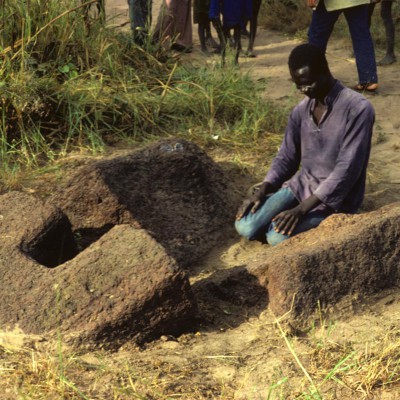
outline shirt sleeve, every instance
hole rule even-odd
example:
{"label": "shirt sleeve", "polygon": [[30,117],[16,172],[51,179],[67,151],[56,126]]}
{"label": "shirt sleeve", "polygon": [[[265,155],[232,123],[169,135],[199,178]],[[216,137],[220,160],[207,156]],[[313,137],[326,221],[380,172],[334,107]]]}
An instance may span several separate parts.
{"label": "shirt sleeve", "polygon": [[361,176],[366,170],[370,152],[371,144],[372,128],[374,123],[375,117],[374,109],[370,103],[366,101],[361,103],[361,107],[354,107],[351,112],[346,127],[346,132],[340,145],[340,150],[333,170],[313,193],[325,204],[329,206],[336,211],[339,211],[341,205],[349,193]]}
{"label": "shirt sleeve", "polygon": [[277,155],[274,159],[268,172],[264,179],[264,183],[266,181],[276,188],[280,188],[284,182],[291,178],[297,171],[299,167],[301,158],[300,134],[301,124],[301,119],[299,113],[299,106],[297,106],[290,115],[283,140]]}

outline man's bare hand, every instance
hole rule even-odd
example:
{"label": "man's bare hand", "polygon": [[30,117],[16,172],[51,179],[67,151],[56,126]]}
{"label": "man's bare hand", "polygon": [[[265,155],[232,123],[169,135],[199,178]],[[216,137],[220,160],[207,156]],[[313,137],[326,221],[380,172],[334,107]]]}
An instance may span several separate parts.
{"label": "man's bare hand", "polygon": [[248,198],[244,200],[238,211],[236,215],[236,220],[240,220],[242,218],[250,212],[255,213],[264,202],[266,199],[266,195],[274,192],[274,188],[272,186],[269,182],[263,182],[252,195]]}
{"label": "man's bare hand", "polygon": [[275,231],[282,234],[291,236],[293,232],[299,222],[304,215],[304,212],[300,206],[296,206],[295,208],[281,212],[274,217],[272,221],[275,222]]}
{"label": "man's bare hand", "polygon": [[238,211],[236,215],[236,220],[240,220],[242,218],[250,212],[255,213],[265,200],[265,195],[261,195],[258,191],[257,193],[253,195],[249,198],[244,200]]}

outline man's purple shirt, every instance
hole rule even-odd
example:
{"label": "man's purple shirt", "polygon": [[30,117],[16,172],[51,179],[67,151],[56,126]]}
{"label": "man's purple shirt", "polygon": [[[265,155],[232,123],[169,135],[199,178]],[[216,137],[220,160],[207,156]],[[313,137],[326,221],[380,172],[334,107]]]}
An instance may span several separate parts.
{"label": "man's purple shirt", "polygon": [[291,112],[281,147],[264,180],[270,183],[275,187],[290,187],[299,202],[303,201],[313,194],[319,198],[322,203],[314,209],[350,213],[355,213],[360,206],[364,196],[367,166],[370,152],[372,131],[375,118],[375,112],[370,102],[362,95],[344,86],[338,80],[326,98],[327,109],[317,125],[312,114],[316,103],[315,99],[304,98]]}

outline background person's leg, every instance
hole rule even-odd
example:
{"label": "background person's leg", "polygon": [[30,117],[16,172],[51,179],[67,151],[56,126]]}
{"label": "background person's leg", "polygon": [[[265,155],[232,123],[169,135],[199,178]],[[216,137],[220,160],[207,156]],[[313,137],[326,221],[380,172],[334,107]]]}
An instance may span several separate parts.
{"label": "background person's leg", "polygon": [[131,22],[131,28],[133,35],[135,41],[139,44],[143,44],[144,40],[148,33],[149,27],[151,26],[152,4],[152,0],[128,0],[129,10],[129,15]]}
{"label": "background person's leg", "polygon": [[378,82],[375,54],[373,43],[368,23],[369,13],[369,4],[348,8],[343,11],[348,24],[352,40],[358,75],[359,85],[365,85]]}
{"label": "background person's leg", "polygon": [[375,2],[373,2],[368,5],[368,26],[371,27],[372,22],[372,18],[375,8],[375,7],[377,3]]}
{"label": "background person's leg", "polygon": [[384,58],[377,63],[377,64],[381,66],[385,65],[389,65],[395,62],[396,58],[394,53],[395,33],[395,28],[392,15],[392,9],[393,1],[389,0],[385,0],[381,2],[381,17],[385,27],[386,39],[386,54]]}
{"label": "background person's leg", "polygon": [[250,21],[250,34],[247,52],[246,55],[249,57],[255,57],[254,50],[254,44],[257,31],[258,23],[258,16],[261,4],[261,0],[253,0],[253,4],[252,15]]}
{"label": "background person's leg", "polygon": [[201,50],[206,53],[207,52],[206,39],[206,26],[203,19],[200,19],[198,23],[198,34],[200,42]]}
{"label": "background person's leg", "polygon": [[234,34],[234,43],[235,57],[234,61],[237,66],[238,62],[238,61],[240,53],[242,49],[241,42],[241,27],[238,23],[238,25],[234,26],[233,30]]}
{"label": "background person's leg", "polygon": [[225,63],[226,49],[227,41],[226,32],[223,28],[220,19],[212,19],[212,23],[217,33],[220,43],[221,62],[223,66]]}
{"label": "background person's leg", "polygon": [[325,51],[330,37],[333,30],[335,24],[341,12],[339,11],[334,11],[328,12],[326,9],[323,1],[320,1],[315,11],[313,11],[312,18],[308,31],[308,39],[309,43],[314,45],[320,48]]}
{"label": "background person's leg", "polygon": [[206,43],[206,45],[214,49],[219,49],[220,45],[216,42],[212,35],[211,30],[211,24],[207,13],[207,20],[205,24]]}
{"label": "background person's leg", "polygon": [[238,221],[235,221],[235,228],[240,235],[250,240],[254,240],[265,236],[271,222],[272,218],[280,212],[294,207],[299,204],[292,192],[289,188],[284,188],[279,190],[275,193],[268,197],[258,210],[254,213],[248,212],[243,218]]}

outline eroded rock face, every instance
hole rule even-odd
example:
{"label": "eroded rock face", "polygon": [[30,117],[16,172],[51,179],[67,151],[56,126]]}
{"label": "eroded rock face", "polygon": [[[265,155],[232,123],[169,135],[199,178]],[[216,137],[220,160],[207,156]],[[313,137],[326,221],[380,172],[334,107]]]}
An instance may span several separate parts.
{"label": "eroded rock face", "polygon": [[126,225],[120,225],[113,228],[83,252],[69,262],[51,271],[52,279],[56,282],[60,300],[59,304],[49,297],[50,303],[44,308],[53,310],[50,316],[43,315],[43,324],[49,319],[59,318],[62,322],[61,327],[66,331],[79,333],[80,338],[98,343],[120,343],[121,339],[132,338],[138,342],[155,338],[165,334],[173,334],[182,333],[190,327],[196,314],[196,306],[186,273],[166,253],[163,247],[154,240],[145,230]]}
{"label": "eroded rock face", "polygon": [[64,213],[59,209],[50,204],[45,206],[42,202],[29,195],[18,192],[12,192],[4,195],[0,196],[0,245],[3,251],[6,248],[10,249],[16,246],[28,257],[35,259],[40,263],[48,267],[53,267],[62,263],[72,258],[78,253],[70,222]]}
{"label": "eroded rock face", "polygon": [[26,194],[14,192],[0,197],[1,228],[0,263],[1,284],[0,299],[0,323],[3,328],[17,326],[27,333],[43,333],[61,329],[64,335],[72,339],[115,345],[129,339],[140,341],[151,339],[164,334],[176,334],[188,329],[197,313],[197,307],[186,273],[180,268],[196,261],[214,246],[223,234],[224,228],[231,225],[238,199],[234,199],[222,171],[199,147],[187,141],[170,139],[162,141],[130,155],[92,163],[81,168],[62,187],[59,192],[44,203]]}
{"label": "eroded rock face", "polygon": [[292,324],[300,327],[316,310],[319,302],[322,308],[338,303],[344,296],[356,294],[366,295],[375,293],[400,283],[400,203],[395,203],[370,213],[354,215],[337,214],[328,218],[318,228],[297,236],[273,248],[266,249],[265,262],[249,266],[249,271],[258,277],[260,282],[268,289],[270,308],[277,317],[287,314]]}
{"label": "eroded rock face", "polygon": [[[47,205],[29,195],[15,192],[0,196],[1,234],[0,261],[1,287],[0,294],[0,322],[2,329],[12,329],[17,326],[27,333],[44,333],[61,329],[65,337],[79,342],[83,340],[107,346],[120,344],[129,339],[139,342],[167,334],[181,333],[191,325],[196,314],[196,305],[186,274],[155,240],[144,230],[128,225],[115,226],[96,242],[75,257],[55,268],[48,268],[32,257],[39,254],[41,259],[43,250],[48,247],[54,254],[56,249],[65,249],[67,245],[75,252],[74,239],[68,219],[57,208]],[[61,232],[59,244],[54,235]]]}
{"label": "eroded rock face", "polygon": [[128,224],[145,229],[153,236],[180,265],[187,267],[209,251],[224,234],[224,228],[233,226],[233,220],[238,203],[241,199],[235,198],[234,191],[228,187],[229,183],[222,171],[198,146],[182,139],[163,140],[130,155],[97,162],[81,168],[60,190],[50,201],[62,209],[71,221],[74,230],[86,237],[92,232],[95,240],[96,232],[102,234],[113,226],[120,224]]}

